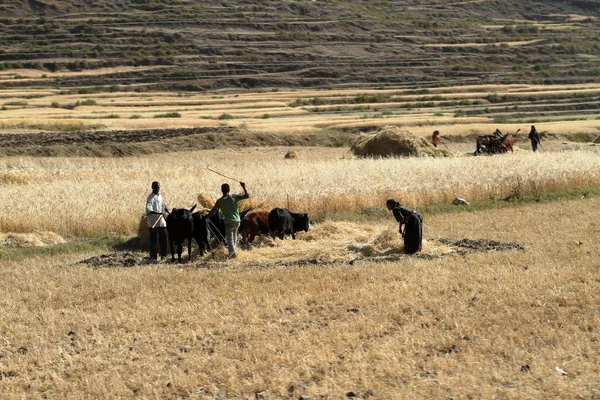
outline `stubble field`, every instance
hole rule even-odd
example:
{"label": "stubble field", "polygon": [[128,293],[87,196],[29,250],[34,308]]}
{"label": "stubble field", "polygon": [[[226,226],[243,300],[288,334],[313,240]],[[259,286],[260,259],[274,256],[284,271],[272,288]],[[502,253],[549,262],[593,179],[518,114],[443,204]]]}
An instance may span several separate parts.
{"label": "stubble field", "polygon": [[360,398],[598,398],[600,384],[598,251],[594,243],[600,239],[597,215],[598,199],[533,205],[490,212],[443,214],[425,219],[425,237],[484,238],[519,242],[527,247],[524,251],[482,253],[431,258],[405,257],[393,263],[362,262],[322,266],[246,267],[241,263],[214,265],[210,268],[165,265],[128,268],[90,268],[78,262],[96,252],[1,262],[0,276],[4,282],[0,382],[4,398],[40,397],[57,398],[300,398],[339,398],[354,396]]}

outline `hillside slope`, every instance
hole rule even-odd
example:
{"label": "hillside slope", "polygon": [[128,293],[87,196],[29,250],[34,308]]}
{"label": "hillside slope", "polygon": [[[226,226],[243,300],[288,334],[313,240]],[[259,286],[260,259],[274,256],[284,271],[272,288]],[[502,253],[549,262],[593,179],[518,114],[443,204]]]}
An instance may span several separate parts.
{"label": "hillside slope", "polygon": [[156,66],[151,72],[115,72],[101,75],[93,74],[54,81],[14,81],[1,83],[5,87],[58,85],[62,87],[137,85],[139,89],[198,90],[225,88],[336,87],[368,87],[414,85],[426,87],[489,83],[576,83],[596,81],[600,78],[599,0],[561,1],[417,1],[278,1],[198,1],[180,0],[156,1],[136,0],[108,1],[0,0],[1,69],[32,68],[54,71],[64,69],[75,71],[120,66]]}

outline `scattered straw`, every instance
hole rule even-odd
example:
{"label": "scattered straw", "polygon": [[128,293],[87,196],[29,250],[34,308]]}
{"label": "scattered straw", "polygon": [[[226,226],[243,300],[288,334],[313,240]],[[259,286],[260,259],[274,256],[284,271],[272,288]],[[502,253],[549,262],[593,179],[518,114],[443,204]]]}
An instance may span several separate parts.
{"label": "scattered straw", "polygon": [[48,246],[66,243],[65,239],[56,233],[47,231],[38,231],[30,233],[0,233],[0,244],[6,247],[20,248],[29,247],[46,247]]}

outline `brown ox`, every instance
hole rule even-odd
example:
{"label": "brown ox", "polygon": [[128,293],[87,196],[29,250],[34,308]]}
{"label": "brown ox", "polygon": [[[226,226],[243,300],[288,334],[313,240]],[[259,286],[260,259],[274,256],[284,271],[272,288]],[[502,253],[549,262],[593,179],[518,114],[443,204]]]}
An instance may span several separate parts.
{"label": "brown ox", "polygon": [[268,219],[269,213],[268,211],[256,211],[247,214],[242,221],[240,229],[241,229],[243,240],[246,243],[250,243],[254,240],[257,235],[269,235],[269,223]]}
{"label": "brown ox", "polygon": [[513,145],[514,147],[515,140],[514,136],[512,134],[508,134],[504,136],[502,140],[502,143],[506,149],[506,151],[511,150],[509,151],[514,152]]}

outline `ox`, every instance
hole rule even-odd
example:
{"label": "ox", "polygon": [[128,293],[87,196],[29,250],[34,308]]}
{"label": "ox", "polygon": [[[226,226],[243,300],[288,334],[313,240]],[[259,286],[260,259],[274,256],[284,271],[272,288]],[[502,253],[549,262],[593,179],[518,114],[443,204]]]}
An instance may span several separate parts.
{"label": "ox", "polygon": [[[223,244],[226,242],[225,237],[226,232],[225,221],[223,214],[220,211],[209,218],[206,217],[208,213],[202,212],[197,212],[192,215],[194,222],[194,239],[198,245],[201,257],[204,253],[204,251],[208,251],[212,250],[211,242],[216,241]],[[239,213],[242,221],[251,208]]]}
{"label": "ox", "polygon": [[260,234],[265,235],[269,234],[269,212],[265,211],[256,211],[248,214],[243,218],[240,228],[243,238],[244,243],[252,243],[256,236]]}
{"label": "ox", "polygon": [[[493,135],[485,135],[477,137],[476,142],[476,150],[474,155],[477,155],[485,153],[490,154],[502,154],[508,151],[514,152],[515,136],[509,133],[504,135],[497,129]],[[520,129],[514,134],[516,135],[520,130]]]}
{"label": "ox", "polygon": [[282,241],[285,234],[291,234],[292,238],[295,239],[295,233],[299,231],[309,232],[309,219],[308,214],[304,213],[303,214],[293,213],[286,209],[278,208],[273,208],[268,216],[269,228],[272,238],[279,237]]}
{"label": "ox", "polygon": [[188,260],[191,259],[191,247],[194,228],[192,213],[196,206],[195,204],[190,210],[181,208],[176,208],[172,209],[166,220],[167,224],[168,237],[172,256],[172,262],[175,262],[175,253],[174,242],[177,246],[178,262],[181,262],[181,257],[183,249],[182,246],[185,239],[188,241]]}
{"label": "ox", "polygon": [[193,236],[199,248],[199,252],[202,257],[205,251],[211,250],[210,239],[211,241],[211,234],[209,228],[208,222],[206,217],[208,213],[204,212],[196,212],[192,214],[193,222]]}

